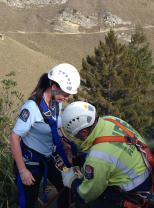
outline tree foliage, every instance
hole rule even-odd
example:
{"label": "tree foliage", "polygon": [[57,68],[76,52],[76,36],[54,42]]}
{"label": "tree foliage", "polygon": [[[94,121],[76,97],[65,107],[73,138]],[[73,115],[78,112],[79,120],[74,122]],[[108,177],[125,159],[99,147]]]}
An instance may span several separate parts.
{"label": "tree foliage", "polygon": [[154,101],[152,93],[152,71],[154,67],[152,63],[152,57],[147,40],[142,30],[137,28],[135,32],[132,36],[130,44],[124,44],[119,42],[115,33],[111,30],[106,36],[104,42],[100,41],[98,47],[94,51],[94,55],[90,56],[89,55],[84,59],[82,61],[82,66],[81,75],[83,79],[82,82],[82,91],[80,92],[80,96],[86,99],[91,103],[95,105],[97,109],[97,112],[101,115],[106,114],[104,115],[111,114],[120,117],[127,121],[139,130],[145,133],[145,129],[151,125],[152,121],[152,115],[153,101]]}
{"label": "tree foliage", "polygon": [[7,207],[12,208],[10,207],[15,208],[15,201],[14,203],[15,197],[15,188],[13,172],[13,164],[12,157],[10,152],[9,141],[8,139],[11,131],[15,116],[19,107],[19,106],[23,100],[23,96],[16,88],[17,83],[16,82],[13,78],[16,74],[14,72],[10,72],[1,82],[1,86],[0,103],[0,208],[5,208]]}

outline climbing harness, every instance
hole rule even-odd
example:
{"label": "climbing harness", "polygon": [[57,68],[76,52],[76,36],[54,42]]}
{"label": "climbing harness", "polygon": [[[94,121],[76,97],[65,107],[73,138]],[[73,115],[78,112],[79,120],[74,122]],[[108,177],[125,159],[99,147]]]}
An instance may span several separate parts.
{"label": "climbing harness", "polygon": [[[58,133],[57,126],[57,121],[59,113],[59,108],[58,103],[54,103],[57,108],[56,111],[55,119],[54,119],[51,111],[48,107],[43,98],[38,106],[43,117],[46,123],[49,124],[53,138],[53,142],[56,148],[56,149],[52,156],[49,158],[46,157],[25,145],[21,139],[21,148],[23,153],[23,157],[25,164],[29,165],[33,165],[33,167],[37,166],[41,163],[39,162],[43,163],[44,168],[43,181],[43,198],[42,200],[45,204],[47,201],[47,195],[45,189],[47,184],[48,172],[48,166],[47,162],[51,159],[54,161],[55,165],[56,168],[61,171],[65,168],[67,167],[71,167],[71,165],[67,158],[66,154],[63,147],[62,141]],[[20,193],[20,197],[19,202],[20,208],[25,208],[25,197],[22,184],[21,178],[19,174],[18,173],[17,180],[17,185]],[[35,101],[36,103],[36,100],[33,96],[29,99]]]}
{"label": "climbing harness", "polygon": [[127,136],[104,136],[98,137],[94,140],[93,145],[105,142],[124,142],[129,145],[135,145],[135,146],[140,152],[147,167],[150,170],[152,178],[152,192],[138,192],[134,194],[135,193],[128,194],[130,193],[121,191],[123,195],[125,192],[125,196],[126,200],[124,202],[123,207],[126,208],[150,208],[154,207],[154,196],[152,193],[154,193],[154,156],[151,152],[148,146],[138,139],[133,132],[132,132],[126,127],[118,121],[111,118],[104,119],[113,123],[117,126],[123,130],[126,135]]}
{"label": "climbing harness", "polygon": [[[64,163],[67,167],[71,167],[71,166],[70,162],[69,162],[65,152],[63,146],[61,139],[58,133],[57,120],[57,119],[55,120],[53,119],[52,114],[45,101],[43,97],[40,103],[40,107],[39,105],[41,111],[43,114],[47,123],[49,124],[53,138],[53,142],[56,147],[56,151],[59,156],[63,159]],[[56,117],[58,117],[59,111],[56,112]],[[56,106],[58,106],[58,103],[56,103]]]}
{"label": "climbing harness", "polygon": [[123,125],[118,121],[110,118],[108,118],[104,120],[106,120],[112,122],[117,126],[123,130],[126,134],[126,136],[105,136],[99,137],[94,140],[93,144],[96,144],[104,142],[124,142],[131,145],[135,145],[135,146],[140,152],[148,169],[150,169],[154,168],[154,156],[151,152],[148,146],[138,139],[133,132],[131,132],[128,128]]}

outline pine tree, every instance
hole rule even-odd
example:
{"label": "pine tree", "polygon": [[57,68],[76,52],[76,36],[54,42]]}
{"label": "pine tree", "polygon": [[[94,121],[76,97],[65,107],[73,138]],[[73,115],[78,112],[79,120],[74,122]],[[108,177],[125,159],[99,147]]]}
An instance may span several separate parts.
{"label": "pine tree", "polygon": [[82,82],[82,91],[80,92],[80,96],[85,98],[91,103],[95,105],[100,115],[112,115],[120,117],[127,121],[139,130],[143,131],[146,126],[149,126],[152,121],[152,113],[151,104],[153,100],[151,97],[147,103],[147,97],[149,93],[149,88],[151,81],[151,73],[153,68],[151,52],[148,45],[143,33],[137,31],[132,35],[132,39],[130,45],[123,44],[118,41],[114,31],[111,30],[106,36],[104,42],[100,42],[97,48],[96,47],[93,56],[89,56],[82,60],[82,66],[81,75],[83,79]]}
{"label": "pine tree", "polygon": [[[154,95],[152,79],[153,79],[153,72],[154,66],[152,62],[152,53],[150,49],[149,48],[149,44],[147,41],[146,37],[143,32],[142,28],[138,27],[137,26],[135,33],[132,35],[131,42],[129,45],[130,50],[133,55],[134,55],[135,59],[135,65],[138,70],[138,73],[136,79],[137,79],[138,87],[135,89],[137,90],[140,101],[139,105],[140,103],[142,110],[142,111],[138,113],[140,116],[140,123],[143,127],[143,123],[147,124],[146,125],[146,128],[143,130],[150,132],[149,137],[151,137],[154,133],[152,129],[149,131],[149,126],[153,123],[154,123],[153,111],[154,101]],[[136,108],[137,111],[141,110],[138,108]]]}

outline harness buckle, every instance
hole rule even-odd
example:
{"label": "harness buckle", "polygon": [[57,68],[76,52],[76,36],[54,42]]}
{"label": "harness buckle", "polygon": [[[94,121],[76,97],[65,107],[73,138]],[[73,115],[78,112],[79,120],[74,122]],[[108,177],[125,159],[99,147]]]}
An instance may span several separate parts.
{"label": "harness buckle", "polygon": [[149,199],[153,199],[153,203],[154,201],[154,195],[149,191],[139,191],[136,193],[144,198]]}
{"label": "harness buckle", "polygon": [[61,157],[59,157],[61,156],[57,154],[54,156],[53,157],[55,163],[55,167],[61,172],[65,171],[65,168],[67,168],[64,163]]}
{"label": "harness buckle", "polygon": [[49,110],[45,112],[42,113],[47,117],[51,117],[52,115],[51,111]]}
{"label": "harness buckle", "polygon": [[127,144],[131,145],[133,145],[131,144],[136,145],[136,138],[134,136],[133,138],[127,135],[128,136],[125,136],[127,143]]}

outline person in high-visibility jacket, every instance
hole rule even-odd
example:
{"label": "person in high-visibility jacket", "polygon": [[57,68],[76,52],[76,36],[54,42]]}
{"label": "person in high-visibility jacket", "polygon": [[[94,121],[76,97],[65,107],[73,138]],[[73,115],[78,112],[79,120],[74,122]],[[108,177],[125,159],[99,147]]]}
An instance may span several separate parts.
{"label": "person in high-visibility jacket", "polygon": [[142,191],[149,191],[152,185],[152,181],[150,172],[145,163],[141,154],[135,146],[124,142],[105,142],[93,145],[96,138],[104,136],[126,136],[125,132],[112,122],[106,119],[111,118],[119,122],[132,132],[140,141],[145,142],[144,140],[134,128],[127,123],[119,118],[111,116],[96,117],[96,110],[94,106],[86,102],[81,101],[77,101],[68,105],[65,109],[62,115],[62,124],[65,131],[81,141],[80,150],[88,152],[83,168],[83,178],[79,179],[77,178],[73,168],[71,168],[66,172],[62,173],[64,185],[70,188],[75,195],[82,201],[85,203],[91,204],[90,207],[103,207],[107,208],[114,207],[125,207],[122,205],[123,199],[123,193]]}

